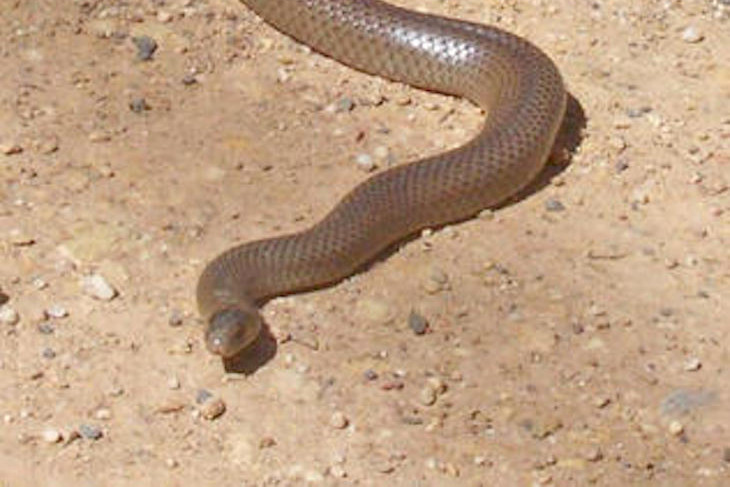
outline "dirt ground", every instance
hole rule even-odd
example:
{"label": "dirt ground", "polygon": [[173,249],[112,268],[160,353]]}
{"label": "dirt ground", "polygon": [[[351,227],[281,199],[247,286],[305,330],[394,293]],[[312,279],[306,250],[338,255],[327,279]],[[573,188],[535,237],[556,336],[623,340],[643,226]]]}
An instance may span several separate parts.
{"label": "dirt ground", "polygon": [[465,143],[484,115],[466,101],[425,93],[361,74],[315,54],[270,29],[236,0],[2,0],[0,23],[0,486],[205,485],[581,486],[586,485],[727,486],[730,477],[730,4],[720,0],[555,0],[399,0],[399,5],[500,26],[529,38],[554,58],[574,99],[560,148],[541,180],[513,204],[411,240],[362,273],[326,290],[271,300],[263,310],[273,338],[247,362],[226,365],[205,350],[194,301],[195,281],[205,262],[234,243],[300,229],[318,220],[375,165],[375,171]]}

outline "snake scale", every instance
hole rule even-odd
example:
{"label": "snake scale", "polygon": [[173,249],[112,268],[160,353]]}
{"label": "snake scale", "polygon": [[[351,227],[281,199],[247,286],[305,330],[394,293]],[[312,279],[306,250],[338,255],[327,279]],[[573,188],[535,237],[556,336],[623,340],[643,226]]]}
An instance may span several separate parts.
{"label": "snake scale", "polygon": [[249,8],[277,30],[350,67],[427,90],[468,98],[489,112],[482,129],[471,141],[453,150],[379,172],[352,189],[322,220],[301,232],[245,243],[224,251],[204,268],[197,286],[198,308],[205,322],[205,340],[208,351],[228,358],[246,349],[260,333],[262,321],[257,307],[272,297],[324,286],[348,277],[390,245],[422,229],[468,218],[484,209],[499,204],[528,184],[539,173],[548,157],[565,112],[566,94],[560,73],[549,57],[527,40],[494,27],[411,11],[377,0],[242,0]]}

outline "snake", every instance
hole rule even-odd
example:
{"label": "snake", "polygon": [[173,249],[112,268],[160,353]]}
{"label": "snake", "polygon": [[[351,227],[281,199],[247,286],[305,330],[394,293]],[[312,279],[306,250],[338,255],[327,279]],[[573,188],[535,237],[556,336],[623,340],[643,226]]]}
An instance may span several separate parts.
{"label": "snake", "polygon": [[567,95],[560,71],[548,55],[524,38],[493,26],[409,10],[380,0],[241,0],[244,4],[267,24],[321,54],[354,69],[417,88],[468,99],[487,112],[481,128],[471,140],[454,149],[376,172],[348,192],[322,219],[302,231],[243,243],[224,251],[205,266],[197,283],[197,305],[204,324],[204,343],[210,352],[226,359],[244,353],[261,334],[263,325],[260,309],[271,298],[326,287],[353,275],[389,248],[419,231],[469,219],[508,200],[531,182],[546,164],[565,114]]}

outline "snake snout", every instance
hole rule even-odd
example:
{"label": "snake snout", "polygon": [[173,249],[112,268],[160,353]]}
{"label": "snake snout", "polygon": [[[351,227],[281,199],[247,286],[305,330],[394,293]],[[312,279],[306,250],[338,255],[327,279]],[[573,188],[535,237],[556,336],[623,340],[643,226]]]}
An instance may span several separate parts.
{"label": "snake snout", "polygon": [[254,342],[261,329],[261,321],[257,312],[253,310],[244,310],[236,308],[227,308],[217,312],[210,318],[205,335],[206,348],[212,353],[224,357],[231,357],[237,354]]}

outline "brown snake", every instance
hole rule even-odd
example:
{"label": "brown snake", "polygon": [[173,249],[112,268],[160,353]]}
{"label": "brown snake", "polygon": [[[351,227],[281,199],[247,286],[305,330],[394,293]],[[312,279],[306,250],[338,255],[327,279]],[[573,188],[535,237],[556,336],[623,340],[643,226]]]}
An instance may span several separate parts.
{"label": "brown snake", "polygon": [[566,94],[558,69],[543,52],[522,38],[493,27],[410,11],[376,0],[242,0],[252,10],[278,30],[351,67],[428,90],[464,97],[487,109],[489,114],[479,134],[468,143],[454,150],[380,172],[352,189],[320,222],[300,232],[274,238],[245,243],[225,251],[206,266],[197,285],[198,308],[206,323],[206,345],[211,352],[228,358],[242,351],[256,339],[262,329],[258,306],[272,297],[331,284],[352,274],[386,248],[421,229],[465,219],[512,196],[533,179],[542,168],[550,152],[565,111]]}

